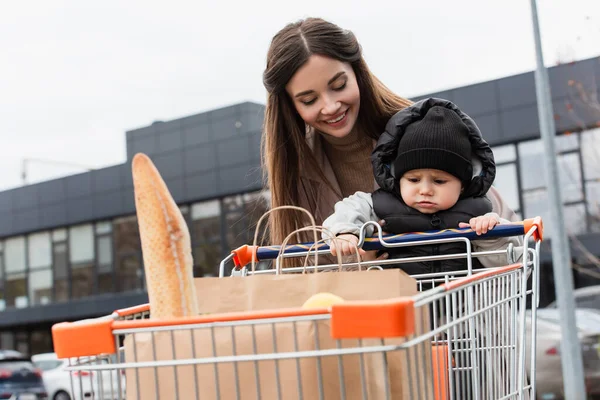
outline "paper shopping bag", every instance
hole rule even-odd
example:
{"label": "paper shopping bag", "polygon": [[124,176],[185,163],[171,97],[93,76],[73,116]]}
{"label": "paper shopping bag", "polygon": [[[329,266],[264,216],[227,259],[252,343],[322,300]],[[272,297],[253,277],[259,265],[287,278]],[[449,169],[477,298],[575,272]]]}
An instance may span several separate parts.
{"label": "paper shopping bag", "polygon": [[194,279],[198,302],[198,306],[201,313],[209,313],[301,307],[308,298],[319,292],[329,292],[341,297],[345,300],[382,300],[402,296],[410,296],[418,293],[416,280],[399,269],[387,269],[385,270],[355,271],[297,274],[264,274],[241,277],[237,276],[222,278],[198,278]]}
{"label": "paper shopping bag", "polygon": [[[381,340],[373,339],[337,341],[331,338],[329,321],[280,322],[275,324],[239,325],[188,329],[171,332],[142,333],[128,336],[125,341],[125,361],[136,364],[143,361],[195,360],[193,365],[128,369],[126,373],[127,385],[127,399],[232,399],[342,399],[422,399],[433,393],[430,369],[421,361],[432,359],[429,347],[420,345],[417,349],[345,355],[323,355],[326,350],[347,349],[367,349],[373,346],[401,344],[404,339]],[[411,357],[418,358],[424,367],[422,371],[407,371]],[[262,360],[234,361],[225,357],[251,355],[262,355]]]}
{"label": "paper shopping bag", "polygon": [[[196,398],[196,391],[201,399],[257,399],[318,398],[322,391],[325,399],[334,398],[362,399],[365,393],[368,399],[384,399],[388,390],[392,399],[426,398],[427,393],[433,395],[433,379],[431,365],[431,347],[427,339],[420,347],[403,350],[338,356],[298,357],[297,351],[315,351],[317,355],[328,349],[345,348],[363,349],[376,345],[400,345],[405,342],[405,338],[350,340],[337,341],[331,338],[329,321],[298,321],[286,323],[250,325],[164,332],[129,335],[124,342],[127,362],[160,360],[195,359],[201,365],[134,369],[127,370],[127,398],[174,398],[179,391],[179,398]],[[416,281],[400,270],[381,270],[306,274],[262,275],[239,277],[195,279],[200,312],[206,314],[229,312],[246,312],[286,308],[299,308],[313,293],[330,292],[348,300],[381,300],[417,294]],[[230,362],[220,356],[262,354],[267,360]],[[427,313],[419,309],[416,315],[417,336],[430,326]],[[267,354],[286,354],[285,358],[277,360]]]}

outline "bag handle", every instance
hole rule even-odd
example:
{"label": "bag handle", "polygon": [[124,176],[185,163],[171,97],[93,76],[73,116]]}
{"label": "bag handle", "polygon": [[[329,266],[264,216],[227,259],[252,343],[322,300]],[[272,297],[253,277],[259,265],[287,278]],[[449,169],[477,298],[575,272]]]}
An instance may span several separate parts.
{"label": "bag handle", "polygon": [[[311,222],[311,226],[317,226],[313,215],[306,209],[301,207],[288,205],[283,205],[281,206],[275,207],[269,210],[262,215],[258,221],[255,230],[253,242],[253,248],[257,248],[256,244],[258,235],[258,231],[261,224],[264,219],[269,215],[275,211],[284,210],[284,209],[300,211],[308,215]],[[251,258],[251,271],[254,272],[257,258],[253,255]],[[318,242],[317,230],[314,230],[314,243]],[[318,265],[318,254],[315,253],[315,265]],[[262,238],[264,241],[264,232]],[[282,248],[286,248],[283,245]],[[292,232],[296,233],[297,231]]]}
{"label": "bag handle", "polygon": [[[320,226],[309,226],[297,229],[289,234],[282,243],[278,256],[276,258],[276,274],[280,274],[282,270],[280,266],[284,254],[284,250],[287,246],[288,242],[293,235],[300,232],[310,230],[324,232],[331,236],[331,232],[327,228]],[[303,266],[303,274],[306,273],[307,264],[310,253],[315,247],[329,239],[322,239],[312,243],[310,247],[306,249],[307,253]],[[357,263],[360,272],[362,269],[361,258],[359,253],[358,246],[354,245],[357,257]],[[342,258],[339,252],[336,250],[339,270],[338,271],[342,272]],[[318,252],[315,252],[315,267],[318,267]],[[339,250],[337,246],[339,244],[334,240],[334,246]]]}

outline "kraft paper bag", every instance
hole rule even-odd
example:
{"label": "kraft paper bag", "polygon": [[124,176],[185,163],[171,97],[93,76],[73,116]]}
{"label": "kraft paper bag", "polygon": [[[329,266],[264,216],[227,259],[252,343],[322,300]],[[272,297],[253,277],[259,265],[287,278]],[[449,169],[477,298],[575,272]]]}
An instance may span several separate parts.
{"label": "kraft paper bag", "polygon": [[308,298],[319,292],[329,292],[341,297],[345,300],[382,300],[402,296],[410,296],[418,293],[416,280],[399,269],[387,269],[385,270],[327,272],[299,274],[266,274],[246,276],[236,276],[221,278],[195,278],[194,282],[198,300],[199,309],[201,313],[210,313],[301,307]]}
{"label": "kraft paper bag", "polygon": [[128,336],[125,341],[125,357],[127,362],[184,360],[191,359],[206,360],[208,364],[170,367],[128,369],[126,373],[127,385],[127,399],[242,399],[319,399],[322,392],[324,399],[387,399],[407,399],[426,398],[434,392],[430,365],[420,360],[423,370],[408,372],[407,365],[411,357],[421,360],[431,360],[431,350],[429,346],[421,346],[415,349],[383,353],[375,353],[271,360],[212,363],[214,357],[255,354],[283,354],[292,352],[344,348],[364,348],[370,346],[401,344],[404,339],[381,340],[373,339],[336,341],[330,337],[330,325],[328,321],[299,321],[292,322],[246,326],[186,329],[173,332],[142,333]]}
{"label": "kraft paper bag", "polygon": [[[127,362],[186,360],[196,359],[207,364],[169,367],[128,369],[126,373],[127,383],[127,399],[193,399],[197,397],[201,399],[318,399],[322,390],[325,399],[362,399],[364,394],[369,399],[385,399],[387,386],[392,399],[428,398],[433,392],[433,379],[431,345],[428,339],[422,345],[405,350],[338,356],[298,358],[271,360],[214,363],[216,357],[237,355],[283,353],[321,349],[356,348],[380,345],[401,345],[406,338],[349,340],[336,341],[330,337],[330,321],[324,320],[236,326],[187,329],[170,332],[141,333],[127,336],[125,340],[125,356]],[[348,300],[383,300],[403,296],[411,296],[417,293],[416,281],[400,269],[298,274],[266,275],[219,278],[195,278],[200,313],[207,314],[252,311],[300,307],[313,293],[330,292]],[[421,334],[429,325],[429,316],[426,309],[418,309],[416,315],[417,334]]]}

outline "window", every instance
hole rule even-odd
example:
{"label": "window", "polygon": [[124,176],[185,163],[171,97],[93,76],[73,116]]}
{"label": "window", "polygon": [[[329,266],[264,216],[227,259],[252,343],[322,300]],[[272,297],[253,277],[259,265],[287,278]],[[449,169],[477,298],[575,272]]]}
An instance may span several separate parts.
{"label": "window", "polygon": [[27,239],[28,259],[30,272],[28,281],[29,287],[29,297],[30,305],[49,304],[52,300],[53,281],[52,274],[52,255],[51,232],[43,232],[29,235]]}
{"label": "window", "polygon": [[[522,189],[525,190],[545,188],[547,185],[544,151],[542,144],[540,140],[524,142],[519,144],[521,180]],[[579,158],[575,152],[566,154],[558,155],[558,167],[559,177],[561,184],[561,190],[564,202],[568,202],[577,201],[582,199],[582,193],[580,167]]]}
{"label": "window", "polygon": [[113,278],[112,242],[112,237],[107,236],[97,238],[98,256],[98,277],[99,293],[108,293],[114,291]]}
{"label": "window", "polygon": [[564,203],[583,200],[582,184],[580,164],[578,154],[574,153],[570,153],[568,154],[560,155],[558,158],[558,165],[560,184],[560,190],[562,194],[562,199]]}
{"label": "window", "polygon": [[536,216],[540,216],[544,222],[544,237],[547,238],[551,236],[553,228],[549,219],[549,205],[547,195],[547,191],[545,188],[537,190],[528,191],[523,194],[524,208],[524,214],[528,218],[532,218]]}
{"label": "window", "polygon": [[597,129],[589,130],[581,133],[581,149],[584,171],[585,180],[600,179],[600,128]]}
{"label": "window", "polygon": [[0,332],[0,345],[2,349],[13,350],[15,349],[15,340],[13,332],[6,331],[4,332]]}
{"label": "window", "polygon": [[49,268],[44,270],[32,271],[29,276],[29,297],[31,305],[42,305],[50,303],[52,298],[52,272]]}
{"label": "window", "polygon": [[96,239],[97,261],[98,285],[99,293],[110,293],[115,291],[113,271],[113,257],[112,234],[112,222],[103,222],[96,224]]}
{"label": "window", "polygon": [[15,346],[15,350],[20,352],[26,355],[30,355],[29,340],[28,333],[24,331],[20,331],[22,332],[16,332],[15,338],[16,340]]}
{"label": "window", "polygon": [[22,236],[8,239],[5,242],[5,248],[4,252],[5,258],[5,271],[6,275],[13,273],[24,273],[26,269],[26,265],[25,258],[26,260],[25,247],[25,238]]}
{"label": "window", "polygon": [[556,136],[555,141],[555,149],[557,153],[560,153],[568,151],[577,150],[579,147],[579,134],[564,134]]}
{"label": "window", "polygon": [[585,233],[587,229],[586,224],[586,215],[585,206],[582,202],[578,204],[576,204],[565,206],[563,210],[563,217],[565,226],[568,235],[575,235]]}
{"label": "window", "polygon": [[4,262],[3,243],[4,242],[0,241],[0,312],[4,310],[6,307],[5,295],[4,278],[3,279],[4,273]]}
{"label": "window", "polygon": [[[257,226],[257,223],[260,218],[269,208],[269,203],[267,197],[267,193],[261,192],[257,192],[226,198],[224,200],[224,210],[226,217],[226,223],[229,228],[227,234],[227,243],[230,248],[234,248],[246,244],[251,244],[253,240]],[[268,226],[264,220],[259,228],[258,237],[260,239]]]}
{"label": "window", "polygon": [[69,286],[68,267],[67,246],[66,242],[53,243],[53,257],[54,261],[53,266],[53,272],[55,296],[54,297],[55,301],[67,301],[69,298]]}
{"label": "window", "polygon": [[[54,351],[53,349],[51,333],[50,329],[46,330],[39,329],[41,330],[35,330],[31,332],[31,353],[36,354],[45,353]],[[54,368],[61,366],[64,361],[58,360],[45,360],[41,362],[56,364]],[[51,365],[47,364],[46,366],[48,367]]]}
{"label": "window", "polygon": [[69,259],[71,267],[72,298],[82,298],[93,294],[94,274],[94,261],[95,257],[94,244],[94,232],[91,224],[75,226],[69,228]]}
{"label": "window", "polygon": [[25,236],[18,237],[7,239],[4,244],[4,270],[6,279],[5,286],[5,299],[6,307],[12,307],[23,308],[28,306],[26,266],[25,241]]}
{"label": "window", "polygon": [[496,164],[508,162],[512,162],[516,160],[516,150],[513,144],[508,145],[493,147],[492,150],[494,154],[494,159]]}
{"label": "window", "polygon": [[30,269],[37,269],[50,267],[52,263],[51,240],[50,232],[44,232],[33,234],[28,236],[28,245],[29,265]]}
{"label": "window", "polygon": [[221,244],[221,206],[217,199],[212,201],[198,203],[191,205],[191,228],[190,232],[192,240],[192,248],[194,264],[194,276],[198,277],[214,275],[221,260],[222,249]]}
{"label": "window", "polygon": [[592,232],[600,232],[600,181],[592,181],[586,183],[587,204],[589,216],[589,230]]}
{"label": "window", "polygon": [[495,180],[493,185],[498,189],[502,197],[515,212],[519,211],[521,207],[520,206],[517,172],[516,164],[511,163],[509,164],[501,165],[497,167]]}
{"label": "window", "polygon": [[588,215],[588,229],[592,232],[600,232],[600,128],[586,131],[581,133],[581,155],[583,164],[583,168],[586,192],[586,203]]}
{"label": "window", "polygon": [[138,290],[142,289],[143,267],[139,229],[136,216],[134,215],[127,217],[121,218],[114,220],[113,225],[114,234],[116,269],[117,286],[116,290],[121,292],[125,291]]}

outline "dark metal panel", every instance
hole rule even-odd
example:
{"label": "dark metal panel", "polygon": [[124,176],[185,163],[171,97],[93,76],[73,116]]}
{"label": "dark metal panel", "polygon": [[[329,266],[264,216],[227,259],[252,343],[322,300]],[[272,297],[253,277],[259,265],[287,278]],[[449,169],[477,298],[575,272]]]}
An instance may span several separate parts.
{"label": "dark metal panel", "polygon": [[215,143],[208,143],[207,145],[184,149],[183,153],[184,165],[184,175],[193,175],[199,172],[215,169],[217,167],[216,148]]}
{"label": "dark metal panel", "polygon": [[86,196],[90,196],[92,192],[91,173],[83,173],[81,174],[73,175],[65,178],[66,181],[67,195],[68,198],[76,198]]}
{"label": "dark metal panel", "polygon": [[66,178],[62,178],[40,183],[38,185],[39,196],[39,200],[40,204],[49,204],[61,202],[65,201],[66,197]]}
{"label": "dark metal panel", "polygon": [[16,326],[53,322],[70,322],[84,319],[109,315],[116,310],[148,303],[148,298],[147,293],[117,293],[115,294],[105,294],[78,300],[47,305],[30,307],[26,309],[9,309],[0,313],[0,328],[5,329]]}
{"label": "dark metal panel", "polygon": [[91,174],[92,175],[93,189],[95,193],[104,192],[117,190],[122,187],[121,176],[121,166],[117,165],[92,171]]}
{"label": "dark metal panel", "polygon": [[217,143],[217,161],[220,168],[225,168],[230,166],[249,162],[251,158],[249,154],[253,151],[248,148],[248,136],[242,136],[237,138]]}
{"label": "dark metal panel", "polygon": [[187,177],[185,184],[185,197],[186,201],[195,201],[214,197],[218,194],[217,183],[217,172],[214,170]]}

